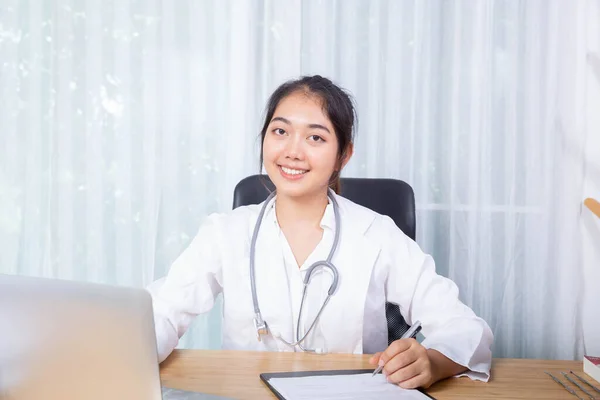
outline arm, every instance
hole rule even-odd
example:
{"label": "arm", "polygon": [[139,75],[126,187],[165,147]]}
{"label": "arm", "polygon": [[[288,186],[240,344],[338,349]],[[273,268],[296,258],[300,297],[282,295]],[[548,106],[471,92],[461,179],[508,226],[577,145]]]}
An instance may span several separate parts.
{"label": "arm", "polygon": [[[423,328],[422,332],[426,338],[421,345],[414,340],[402,340],[394,342],[382,355],[384,362],[403,352],[407,351],[404,360],[383,369],[389,374],[397,370],[408,366],[408,362],[420,358],[426,359],[421,366],[427,376],[421,377],[420,384],[425,386],[447,377],[464,373],[472,379],[488,381],[491,364],[491,345],[494,337],[486,322],[475,315],[473,311],[459,300],[457,286],[450,280],[436,274],[433,259],[422,251],[418,245],[393,225],[389,227],[390,232],[389,237],[384,246],[384,253],[388,256],[389,271],[385,286],[388,301],[398,304],[404,317],[409,324],[417,320],[421,321]],[[372,361],[380,361],[377,356]],[[403,373],[399,378],[406,378]]]}
{"label": "arm", "polygon": [[152,296],[159,363],[165,359],[177,345],[179,340],[184,334],[195,317],[212,309],[216,297],[222,290],[221,260],[219,246],[218,215],[214,214],[203,224],[190,244],[175,261],[172,265],[166,277],[160,279],[154,282],[147,288]]}
{"label": "arm", "polygon": [[429,359],[431,363],[432,377],[432,383],[436,382],[440,380],[460,374],[466,372],[467,368],[461,365],[456,363],[445,356],[441,353],[436,350],[432,349],[426,350]]}

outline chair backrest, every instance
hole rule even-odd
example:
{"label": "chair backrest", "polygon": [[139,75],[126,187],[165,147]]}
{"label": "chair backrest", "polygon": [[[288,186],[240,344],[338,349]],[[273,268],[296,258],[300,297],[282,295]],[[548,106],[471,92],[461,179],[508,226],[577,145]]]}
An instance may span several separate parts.
{"label": "chair backrest", "polygon": [[[341,178],[341,196],[381,214],[386,215],[393,219],[395,223],[406,235],[415,241],[416,226],[414,193],[410,185],[403,181],[394,179],[364,178]],[[261,204],[275,188],[267,175],[252,175],[240,181],[236,186],[234,191],[233,208],[253,204]]]}
{"label": "chair backrest", "polygon": [[[403,181],[394,179],[366,178],[341,178],[341,196],[381,214],[389,216],[406,235],[415,241],[416,225],[414,193],[410,185]],[[267,175],[252,175],[240,181],[234,189],[233,208],[253,204],[261,204],[275,188]],[[409,327],[402,316],[396,304],[386,303],[386,314],[388,325],[388,344],[400,338]]]}

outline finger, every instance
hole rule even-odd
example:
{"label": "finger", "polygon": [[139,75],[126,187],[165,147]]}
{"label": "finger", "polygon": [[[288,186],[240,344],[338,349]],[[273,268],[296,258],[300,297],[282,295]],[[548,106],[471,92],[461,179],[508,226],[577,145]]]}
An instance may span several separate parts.
{"label": "finger", "polygon": [[376,365],[374,364],[378,364],[380,357],[382,353],[380,352],[376,352],[369,360],[369,364]]}
{"label": "finger", "polygon": [[[422,373],[424,369],[423,364],[420,360],[416,360],[410,364],[396,370],[390,373],[387,373],[387,378],[388,382],[397,383],[401,383],[409,380],[418,375]],[[387,363],[386,366],[387,369]]]}
{"label": "finger", "polygon": [[403,352],[410,348],[413,344],[417,342],[413,339],[401,339],[395,341],[390,344],[386,350],[382,353],[381,358],[387,363],[391,359],[398,354]]}
{"label": "finger", "polygon": [[420,358],[416,352],[409,349],[397,355],[385,363],[384,370],[387,375],[391,375],[397,371],[406,367],[416,362]]}
{"label": "finger", "polygon": [[426,374],[420,374],[418,375],[413,377],[398,384],[401,388],[406,389],[414,389],[423,387],[427,386],[430,379],[428,375]]}

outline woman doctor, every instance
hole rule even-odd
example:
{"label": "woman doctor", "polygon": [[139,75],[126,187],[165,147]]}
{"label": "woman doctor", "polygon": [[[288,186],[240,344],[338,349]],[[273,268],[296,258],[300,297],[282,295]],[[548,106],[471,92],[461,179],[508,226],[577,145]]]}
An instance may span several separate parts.
{"label": "woman doctor", "polygon": [[[188,248],[176,259],[166,277],[151,284],[159,358],[160,363],[171,353],[195,316],[210,311],[218,294],[223,293],[222,348],[271,351],[297,351],[376,354],[370,359],[373,365],[384,364],[383,373],[389,381],[406,388],[426,387],[443,378],[463,375],[485,381],[489,378],[493,335],[487,324],[458,299],[458,289],[452,281],[436,274],[433,260],[399,229],[389,217],[377,214],[338,195],[340,172],[353,154],[354,107],[350,96],[325,77],[311,76],[284,83],[270,96],[262,132],[261,162],[276,188],[275,195],[262,204],[241,207],[227,213],[209,215]],[[425,339],[420,345],[415,339],[400,339],[387,346],[386,301],[397,304],[409,325],[420,320]],[[338,274],[321,264],[309,271],[314,262],[327,260],[333,247],[331,262]],[[310,278],[305,294],[303,281],[308,271]]]}

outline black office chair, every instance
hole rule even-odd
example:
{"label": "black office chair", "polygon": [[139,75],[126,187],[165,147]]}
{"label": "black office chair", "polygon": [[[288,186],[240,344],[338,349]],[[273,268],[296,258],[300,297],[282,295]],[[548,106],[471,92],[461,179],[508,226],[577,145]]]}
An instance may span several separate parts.
{"label": "black office chair", "polygon": [[[341,178],[341,196],[381,214],[389,216],[406,235],[415,240],[415,206],[414,193],[410,185],[400,180],[390,179],[350,178]],[[267,175],[252,175],[240,181],[236,186],[234,191],[233,208],[253,204],[261,204],[275,188]],[[398,339],[407,331],[409,327],[400,312],[398,305],[391,303],[386,303],[386,315],[388,327],[388,344]]]}

